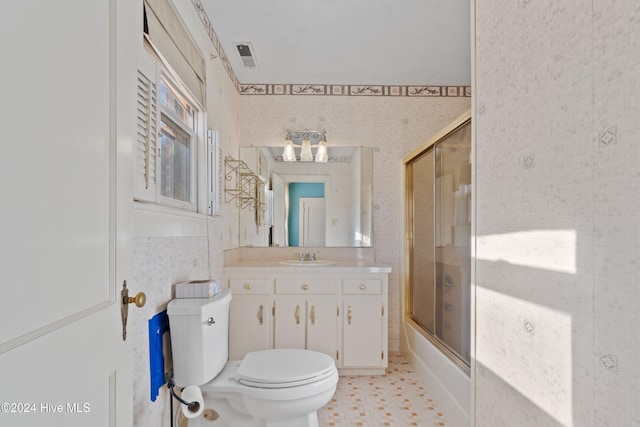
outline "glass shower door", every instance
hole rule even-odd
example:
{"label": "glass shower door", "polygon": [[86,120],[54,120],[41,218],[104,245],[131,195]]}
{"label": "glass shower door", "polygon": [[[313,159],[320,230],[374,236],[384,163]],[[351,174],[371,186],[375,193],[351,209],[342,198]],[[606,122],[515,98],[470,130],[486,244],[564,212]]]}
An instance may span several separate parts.
{"label": "glass shower door", "polygon": [[435,167],[436,185],[435,189],[436,211],[435,219],[436,239],[435,251],[436,311],[436,336],[466,362],[470,364],[470,305],[471,227],[471,166],[470,162],[471,144],[469,128],[467,125],[435,145]]}
{"label": "glass shower door", "polygon": [[434,224],[435,206],[434,179],[435,175],[434,150],[429,150],[423,154],[412,163],[410,180],[412,184],[411,192],[412,198],[412,246],[410,278],[411,282],[410,291],[411,316],[413,320],[432,334],[436,333],[436,307],[434,301],[436,286],[434,273],[435,267],[435,233]]}
{"label": "glass shower door", "polygon": [[406,162],[409,253],[409,310],[411,319],[421,327],[437,346],[453,359],[457,359],[468,367],[470,363],[470,304],[471,270],[471,151],[470,122],[468,121],[447,135],[427,146]]}

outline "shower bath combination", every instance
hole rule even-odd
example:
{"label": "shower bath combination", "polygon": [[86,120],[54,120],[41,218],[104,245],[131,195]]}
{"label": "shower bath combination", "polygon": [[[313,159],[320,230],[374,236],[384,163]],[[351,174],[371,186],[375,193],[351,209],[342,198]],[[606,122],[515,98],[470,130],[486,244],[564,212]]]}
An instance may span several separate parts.
{"label": "shower bath combination", "polygon": [[435,346],[468,373],[470,362],[470,305],[471,271],[471,151],[470,118],[461,121],[452,129],[437,135],[405,159],[407,230],[408,287],[405,299],[405,310],[412,320]]}

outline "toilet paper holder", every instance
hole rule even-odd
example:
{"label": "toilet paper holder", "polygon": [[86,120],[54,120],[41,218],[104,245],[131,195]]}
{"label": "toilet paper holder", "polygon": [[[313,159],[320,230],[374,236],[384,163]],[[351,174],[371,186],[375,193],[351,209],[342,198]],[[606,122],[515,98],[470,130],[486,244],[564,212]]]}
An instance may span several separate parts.
{"label": "toilet paper holder", "polygon": [[175,398],[182,404],[185,405],[190,409],[194,411],[198,411],[199,407],[200,404],[196,401],[188,402],[183,399],[179,396],[176,395],[174,389],[175,385],[176,385],[173,379],[172,378],[168,380],[167,386],[170,391],[171,396]]}

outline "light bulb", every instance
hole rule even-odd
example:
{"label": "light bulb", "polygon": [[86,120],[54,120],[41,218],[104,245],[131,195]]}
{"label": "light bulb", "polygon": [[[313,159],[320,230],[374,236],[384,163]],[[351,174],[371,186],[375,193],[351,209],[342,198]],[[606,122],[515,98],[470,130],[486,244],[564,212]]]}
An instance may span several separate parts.
{"label": "light bulb", "polygon": [[282,155],[283,161],[288,162],[292,162],[296,161],[296,157],[293,143],[289,137],[285,142],[284,150]]}
{"label": "light bulb", "polygon": [[316,163],[317,162],[326,163],[328,160],[328,151],[326,143],[326,139],[324,134],[319,142],[315,158]]}
{"label": "light bulb", "polygon": [[305,134],[305,138],[303,139],[300,157],[300,160],[306,162],[313,161],[313,155],[311,151],[311,145],[310,141],[306,135]]}

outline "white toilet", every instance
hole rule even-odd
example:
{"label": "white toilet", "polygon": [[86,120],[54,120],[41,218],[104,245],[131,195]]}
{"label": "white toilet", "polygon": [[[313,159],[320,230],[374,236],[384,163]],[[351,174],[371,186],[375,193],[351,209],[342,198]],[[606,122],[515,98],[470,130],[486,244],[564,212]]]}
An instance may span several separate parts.
{"label": "white toilet", "polygon": [[242,361],[228,361],[228,324],[231,293],[228,288],[212,298],[174,299],[168,305],[167,310],[170,326],[175,385],[182,387],[197,385],[202,391],[205,408],[213,409],[220,417],[212,422],[202,415],[189,420],[189,427],[318,427],[317,410],[329,402],[335,392],[338,380],[338,374],[333,358],[323,353],[297,349],[274,349],[248,353]]}

